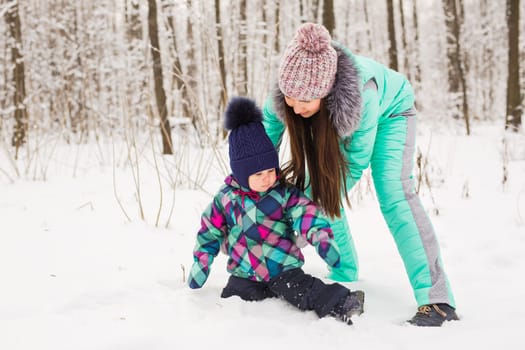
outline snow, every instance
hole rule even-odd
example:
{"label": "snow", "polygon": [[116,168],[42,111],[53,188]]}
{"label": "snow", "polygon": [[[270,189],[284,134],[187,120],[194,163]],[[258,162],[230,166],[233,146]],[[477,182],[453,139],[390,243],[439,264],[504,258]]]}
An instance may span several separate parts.
{"label": "snow", "polygon": [[[421,187],[421,196],[436,229],[446,270],[454,291],[461,321],[447,323],[441,328],[417,328],[404,323],[417,309],[400,257],[380,215],[375,197],[366,191],[366,177],[360,190],[352,194],[353,207],[347,212],[361,264],[360,281],[344,284],[353,289],[363,289],[366,294],[365,313],[348,326],[331,318],[318,319],[313,312],[301,312],[280,300],[245,302],[237,298],[221,299],[219,295],[228,277],[223,256],[216,258],[209,280],[202,290],[189,290],[184,281],[192,262],[192,251],[201,213],[225,175],[213,167],[203,189],[176,188],[173,217],[168,221],[169,194],[160,205],[157,175],[150,169],[141,169],[140,184],[145,220],[139,220],[136,191],[129,167],[116,167],[114,187],[112,161],[92,161],[89,144],[77,164],[72,155],[49,163],[49,173],[45,181],[19,178],[11,182],[5,175],[9,162],[0,157],[0,190],[0,349],[12,350],[19,349],[149,349],[225,348],[274,349],[454,349],[464,347],[476,349],[524,349],[525,341],[521,332],[525,323],[525,281],[525,145],[523,133],[510,138],[506,155],[502,143],[503,133],[501,125],[475,125],[471,137],[422,125],[417,141],[427,161],[431,183]],[[327,268],[310,246],[304,249],[307,261],[304,270],[323,279]],[[508,168],[508,182],[502,186],[503,164]],[[115,198],[114,191],[131,220],[127,220]],[[155,226],[159,206],[161,210],[159,225]]]}

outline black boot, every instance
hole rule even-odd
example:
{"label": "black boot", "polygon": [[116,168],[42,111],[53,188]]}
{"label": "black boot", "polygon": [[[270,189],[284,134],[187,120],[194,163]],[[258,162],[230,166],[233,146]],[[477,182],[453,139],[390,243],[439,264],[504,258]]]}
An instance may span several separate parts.
{"label": "black boot", "polygon": [[459,320],[454,308],[449,305],[444,303],[434,304],[424,305],[418,308],[417,312],[413,318],[407,321],[409,323],[416,326],[431,327],[439,327],[446,321]]}
{"label": "black boot", "polygon": [[364,291],[359,291],[350,292],[348,296],[344,300],[341,306],[336,310],[332,311],[332,316],[333,316],[350,325],[354,324],[350,318],[355,315],[361,315],[364,311]]}

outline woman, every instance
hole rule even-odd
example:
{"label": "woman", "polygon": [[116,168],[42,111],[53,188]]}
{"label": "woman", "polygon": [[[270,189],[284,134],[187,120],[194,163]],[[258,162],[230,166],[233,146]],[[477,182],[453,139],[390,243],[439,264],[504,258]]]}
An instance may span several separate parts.
{"label": "woman", "polygon": [[370,59],[354,55],[346,48],[331,40],[329,33],[321,24],[306,23],[301,26],[283,54],[279,68],[278,87],[264,107],[264,126],[273,143],[279,147],[284,129],[288,129],[290,142],[291,160],[282,170],[283,175],[302,190],[306,190],[333,220],[332,228],[342,256],[341,267],[332,268],[328,277],[337,281],[353,281],[358,279],[358,262],[343,208],[343,195],[348,203],[347,193],[361,177],[363,170],[370,166],[381,210],[400,252],[418,305],[418,312],[407,322],[420,326],[441,326],[444,321],[457,320],[454,298],[444,271],[437,240],[431,223],[414,190],[412,174],[415,138],[415,124],[414,93],[408,81],[400,74]]}

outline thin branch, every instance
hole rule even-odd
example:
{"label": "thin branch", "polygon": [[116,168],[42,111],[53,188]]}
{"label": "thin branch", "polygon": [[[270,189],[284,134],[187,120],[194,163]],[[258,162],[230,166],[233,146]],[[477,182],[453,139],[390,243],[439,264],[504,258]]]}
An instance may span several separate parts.
{"label": "thin branch", "polygon": [[128,221],[130,222],[132,221],[127,213],[120,200],[117,193],[116,182],[116,174],[115,153],[115,145],[113,137],[112,140],[112,161],[113,159],[112,166],[112,172],[113,188],[113,192],[118,204]]}

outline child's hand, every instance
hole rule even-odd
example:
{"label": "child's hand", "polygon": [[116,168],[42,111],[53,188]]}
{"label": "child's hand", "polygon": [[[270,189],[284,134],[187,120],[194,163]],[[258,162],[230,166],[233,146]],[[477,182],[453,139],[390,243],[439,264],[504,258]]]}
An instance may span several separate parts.
{"label": "child's hand", "polygon": [[201,288],[205,283],[209,275],[210,271],[210,267],[213,261],[213,256],[208,254],[200,253],[199,256],[199,260],[194,262],[190,271],[188,280],[188,284],[190,288],[195,289]]}

